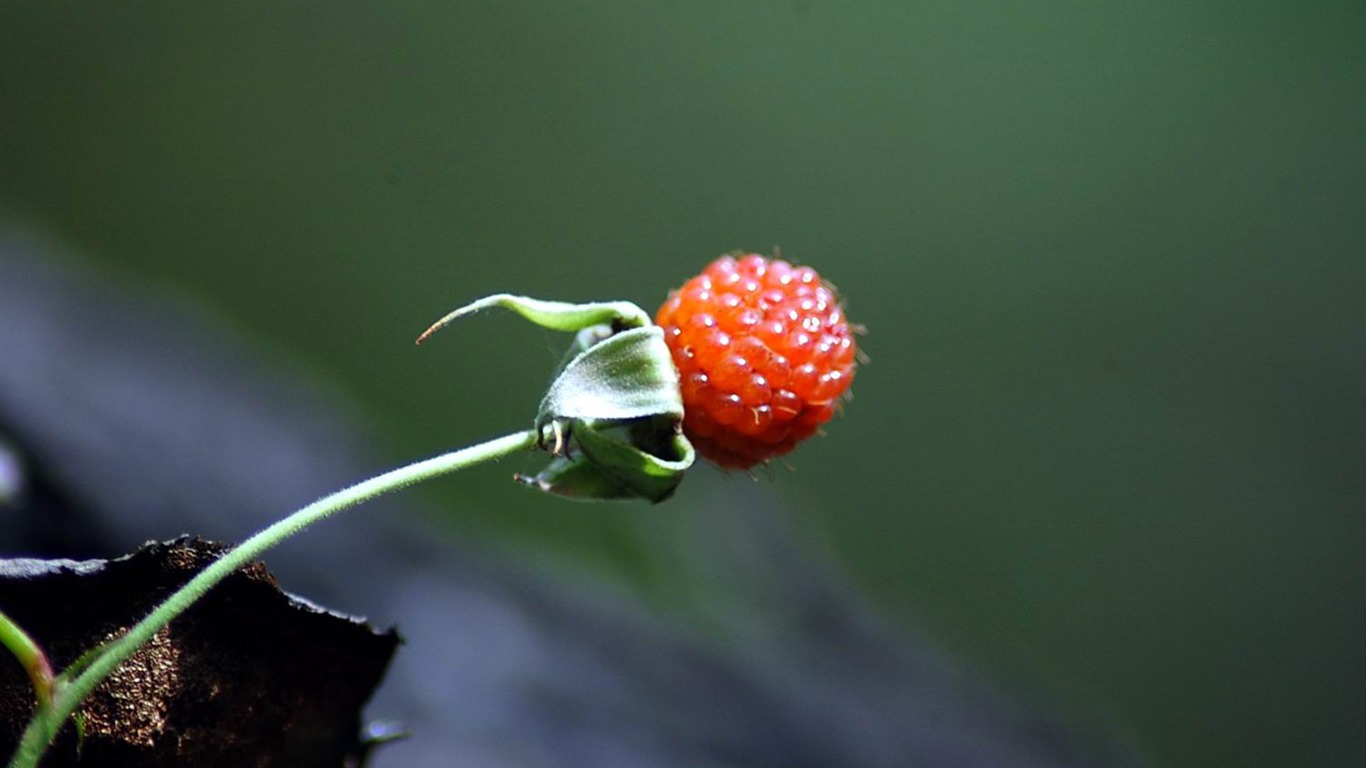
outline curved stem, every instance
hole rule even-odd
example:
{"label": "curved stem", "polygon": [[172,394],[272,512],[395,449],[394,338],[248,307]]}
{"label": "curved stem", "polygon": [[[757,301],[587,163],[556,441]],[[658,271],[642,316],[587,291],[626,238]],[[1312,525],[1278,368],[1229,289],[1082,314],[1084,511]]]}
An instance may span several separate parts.
{"label": "curved stem", "polygon": [[49,703],[52,695],[54,680],[53,670],[47,657],[40,646],[2,611],[0,611],[0,645],[5,646],[21,665],[29,676],[34,688],[35,696],[40,707]]}
{"label": "curved stem", "polygon": [[87,696],[138,648],[227,576],[255,559],[261,554],[312,524],[335,513],[387,493],[448,473],[532,447],[536,439],[536,431],[526,430],[402,467],[359,483],[318,500],[259,532],[208,566],[121,637],[111,642],[103,652],[61,690],[49,706],[41,707],[29,725],[10,764],[10,768],[34,768],[61,726]]}

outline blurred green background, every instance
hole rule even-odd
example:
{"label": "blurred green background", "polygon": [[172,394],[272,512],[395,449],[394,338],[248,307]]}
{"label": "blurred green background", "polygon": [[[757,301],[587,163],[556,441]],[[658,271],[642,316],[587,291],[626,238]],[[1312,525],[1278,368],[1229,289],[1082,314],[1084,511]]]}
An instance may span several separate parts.
{"label": "blurred green background", "polygon": [[[718,252],[773,249],[816,266],[841,287],[871,355],[844,419],[759,486],[781,499],[884,611],[1009,684],[1045,690],[1132,733],[1157,766],[1366,765],[1366,116],[1366,8],[1360,2],[729,2],[234,3],[230,6],[9,2],[0,7],[0,207],[8,219],[43,229],[117,274],[181,291],[339,389],[388,441],[377,449],[396,462],[526,425],[563,340],[507,317],[478,317],[417,351],[414,334],[454,305],[501,289],[563,299],[628,298],[650,307]],[[649,522],[749,488],[750,479],[701,470],[663,507],[575,505],[511,489],[503,468],[473,473],[427,492],[478,533],[596,570],[655,597],[670,593],[670,567],[651,559]]]}

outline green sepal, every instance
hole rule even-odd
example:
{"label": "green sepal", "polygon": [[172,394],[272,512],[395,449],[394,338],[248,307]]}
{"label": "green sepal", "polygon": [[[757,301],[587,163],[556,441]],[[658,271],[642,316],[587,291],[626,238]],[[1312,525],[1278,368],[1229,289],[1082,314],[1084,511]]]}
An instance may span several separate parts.
{"label": "green sepal", "polygon": [[619,499],[642,498],[657,502],[669,497],[695,459],[692,446],[682,434],[680,426],[684,413],[678,372],[662,333],[643,309],[629,302],[572,304],[498,293],[463,306],[439,320],[418,338],[419,343],[454,320],[489,307],[504,307],[545,328],[578,333],[540,404],[534,423],[539,439],[538,446],[552,453],[550,465],[533,477],[518,476],[519,481],[548,492],[579,499]]}
{"label": "green sepal", "polygon": [[637,496],[657,502],[670,497],[695,459],[694,448],[682,434],[677,419],[655,417],[621,425],[583,424],[575,432],[575,441],[585,457],[606,475]]}
{"label": "green sepal", "polygon": [[608,325],[617,329],[645,327],[651,325],[651,317],[637,305],[625,301],[575,304],[563,302],[541,300],[509,294],[497,294],[483,298],[450,312],[427,329],[417,340],[419,344],[431,335],[457,319],[491,307],[502,307],[515,312],[531,322],[549,329],[563,331],[579,331],[597,325]]}
{"label": "green sepal", "polygon": [[591,420],[618,421],[657,416],[667,416],[678,422],[684,416],[678,374],[660,328],[654,325],[616,333],[578,353],[565,364],[547,391],[540,405],[535,425],[539,431],[552,422]]}
{"label": "green sepal", "polygon": [[553,459],[545,469],[534,477],[519,477],[521,481],[547,492],[577,499],[622,499],[643,498],[653,502],[663,501],[671,496],[696,457],[693,448],[677,427],[678,422],[670,417],[655,417],[626,422],[600,421],[578,422],[574,424],[568,450]]}
{"label": "green sepal", "polygon": [[542,470],[534,476],[517,474],[514,479],[538,490],[576,500],[625,500],[637,497],[608,476],[590,462],[581,458],[570,459],[563,456],[557,456]]}

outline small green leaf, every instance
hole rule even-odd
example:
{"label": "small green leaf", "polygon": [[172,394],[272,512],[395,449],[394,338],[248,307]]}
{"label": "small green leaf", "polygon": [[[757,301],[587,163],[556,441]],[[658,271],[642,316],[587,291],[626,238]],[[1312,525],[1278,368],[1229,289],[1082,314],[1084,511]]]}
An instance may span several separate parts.
{"label": "small green leaf", "polygon": [[677,370],[659,327],[650,326],[621,332],[593,345],[570,360],[556,378],[542,400],[536,422],[538,430],[553,421],[593,419],[602,420],[624,420],[663,415],[679,420],[684,416]]}
{"label": "small green leaf", "polygon": [[677,429],[677,422],[669,418],[648,418],[629,422],[578,422],[574,426],[571,448],[563,455],[555,457],[545,469],[534,477],[518,476],[520,481],[544,491],[576,499],[594,500],[643,498],[657,503],[671,496],[695,458],[692,446]]}
{"label": "small green leaf", "polygon": [[[614,430],[587,423],[575,431],[576,442],[582,452],[600,471],[636,496],[657,502],[670,497],[695,458],[692,446],[676,428],[677,422],[649,419],[626,426],[627,440],[618,439]],[[647,452],[644,447],[652,448],[653,452]]]}
{"label": "small green leaf", "polygon": [[608,476],[590,462],[580,457],[572,459],[560,456],[554,458],[543,470],[534,476],[516,475],[515,480],[544,492],[584,501],[601,500],[623,500],[638,497]]}
{"label": "small green leaf", "polygon": [[420,344],[433,334],[457,319],[490,307],[502,307],[513,311],[536,324],[549,329],[563,331],[579,331],[595,325],[607,324],[619,328],[639,328],[652,324],[650,315],[633,303],[623,301],[575,304],[564,302],[541,300],[508,294],[496,294],[478,300],[455,310],[443,317],[421,334],[416,342]]}

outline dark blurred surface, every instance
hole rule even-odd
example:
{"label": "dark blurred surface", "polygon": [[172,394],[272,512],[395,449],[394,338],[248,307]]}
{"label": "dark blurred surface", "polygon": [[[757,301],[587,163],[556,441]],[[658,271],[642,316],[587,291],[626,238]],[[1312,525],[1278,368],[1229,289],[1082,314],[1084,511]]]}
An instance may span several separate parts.
{"label": "dark blurred surface", "polygon": [[11,3],[0,9],[0,203],[119,273],[176,287],[285,356],[335,381],[391,458],[420,456],[510,430],[528,421],[561,341],[502,318],[476,318],[419,353],[408,342],[428,322],[459,303],[499,289],[567,299],[626,298],[650,304],[721,250],[781,246],[788,257],[812,262],[848,295],[874,363],[860,373],[846,417],[769,482],[697,472],[666,508],[585,507],[509,494],[502,472],[477,473],[423,495],[447,515],[516,544],[528,558],[575,561],[687,616],[726,599],[728,583],[700,582],[662,552],[680,521],[757,499],[814,530],[887,615],[915,618],[934,638],[1003,679],[1114,713],[1161,763],[1186,766],[1358,765],[1366,756],[1366,455],[1366,18],[1361,2],[1037,3],[718,2],[572,4],[516,1],[454,4],[240,4],[155,13],[136,6]]}
{"label": "dark blurred surface", "polygon": [[[406,495],[383,499],[325,521],[266,557],[285,587],[332,606],[365,612],[378,624],[398,623],[406,641],[371,712],[409,725],[416,738],[383,748],[376,766],[739,767],[1039,766],[1135,765],[1127,750],[1101,735],[1098,717],[1064,726],[1056,715],[1011,703],[928,647],[888,631],[815,555],[791,538],[779,511],[760,497],[721,500],[685,521],[667,552],[716,583],[712,621],[667,622],[621,592],[556,569],[532,568],[492,549],[435,541]],[[34,241],[0,231],[0,438],[10,479],[0,505],[0,554],[90,556],[127,550],[143,539],[183,532],[237,540],[326,492],[375,473],[358,431],[314,390],[270,370],[217,326],[143,292],[120,293],[89,274],[63,268]],[[533,498],[533,491],[508,486],[510,498]],[[251,633],[240,616],[233,631]]]}

